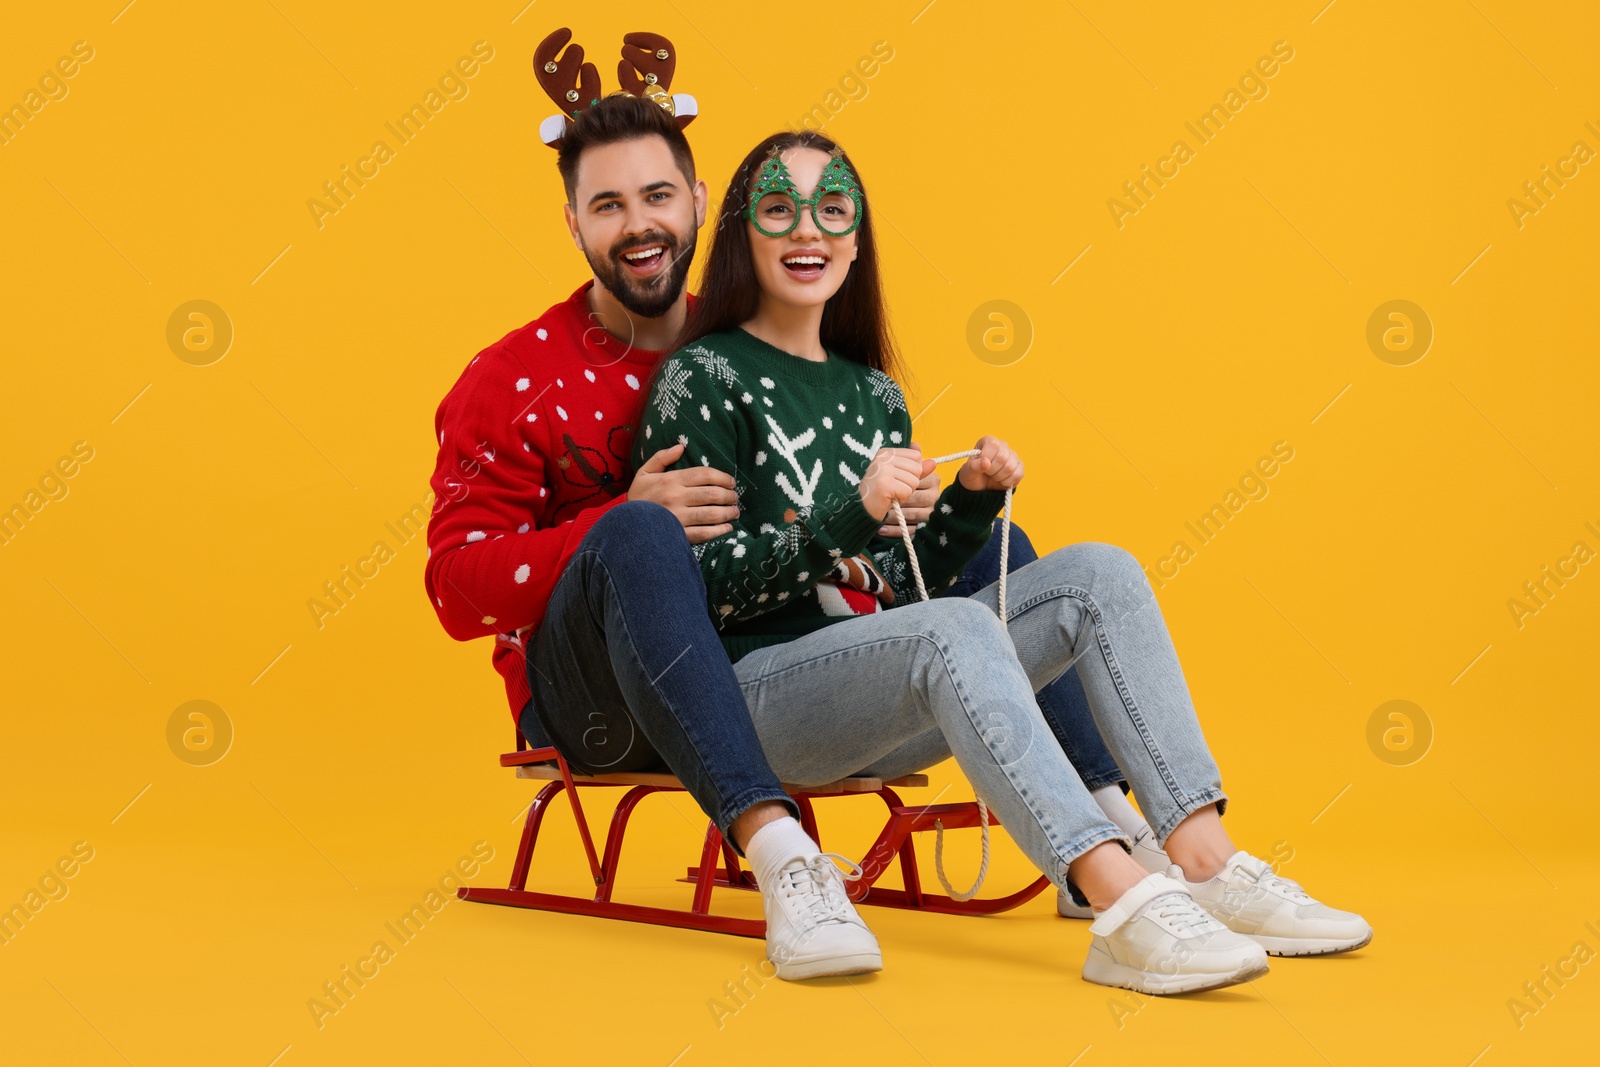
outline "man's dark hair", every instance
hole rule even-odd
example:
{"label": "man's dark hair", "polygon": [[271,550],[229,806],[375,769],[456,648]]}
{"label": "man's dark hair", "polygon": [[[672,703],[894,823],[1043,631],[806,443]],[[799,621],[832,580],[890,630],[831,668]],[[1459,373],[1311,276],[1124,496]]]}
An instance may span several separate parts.
{"label": "man's dark hair", "polygon": [[569,204],[574,202],[578,167],[581,154],[588,148],[652,136],[660,136],[666,141],[675,161],[691,188],[695,181],[695,167],[690,145],[673,118],[659,104],[631,95],[614,95],[578,112],[558,142],[558,168],[562,177]]}

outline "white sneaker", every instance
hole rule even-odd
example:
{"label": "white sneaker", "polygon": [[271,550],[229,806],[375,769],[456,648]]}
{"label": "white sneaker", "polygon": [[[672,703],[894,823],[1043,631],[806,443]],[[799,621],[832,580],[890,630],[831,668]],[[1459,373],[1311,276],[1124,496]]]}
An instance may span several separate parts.
{"label": "white sneaker", "polygon": [[[1167,854],[1156,844],[1152,829],[1146,823],[1135,838],[1131,856],[1150,873],[1166,873],[1171,865],[1171,861]],[[1057,905],[1058,915],[1068,918],[1083,919],[1093,919],[1094,915],[1091,906],[1077,904],[1066,890],[1058,890]]]}
{"label": "white sneaker", "polygon": [[855,881],[861,877],[861,867],[852,863],[853,872],[846,877],[832,861],[836,858],[850,865],[850,860],[833,853],[824,853],[794,858],[779,869],[772,885],[761,886],[767,924],[766,935],[767,953],[781,979],[794,980],[871,972],[883,969],[879,943],[855,910],[845,891],[844,880]]}
{"label": "white sneaker", "polygon": [[1233,855],[1214,879],[1190,884],[1175,864],[1168,874],[1185,885],[1199,904],[1234,932],[1249,936],[1273,956],[1308,956],[1350,951],[1367,945],[1373,938],[1373,930],[1360,915],[1331,908],[1310,897],[1295,881],[1276,875],[1267,863],[1241,850]]}
{"label": "white sneaker", "polygon": [[1215,988],[1258,977],[1268,971],[1268,957],[1259,944],[1226,928],[1198,906],[1185,887],[1164,874],[1151,874],[1124,893],[1110,909],[1100,915],[1089,927],[1093,936],[1082,974],[1084,980],[1155,995],[1181,993]]}

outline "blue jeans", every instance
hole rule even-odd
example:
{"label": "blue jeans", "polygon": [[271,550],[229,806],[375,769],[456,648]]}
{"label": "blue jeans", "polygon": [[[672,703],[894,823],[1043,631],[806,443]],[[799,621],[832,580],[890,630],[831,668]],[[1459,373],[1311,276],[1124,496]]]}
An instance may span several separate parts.
{"label": "blue jeans", "polygon": [[852,619],[746,655],[734,667],[769,763],[785,781],[811,785],[868,769],[885,775],[917,771],[952,754],[979,796],[991,807],[1025,854],[1060,888],[1066,888],[1068,864],[1091,848],[1110,839],[1131,846],[1128,836],[1105,817],[1055,737],[1033,696],[1076,664],[1096,725],[1126,776],[1160,844],[1187,816],[1209,805],[1226,806],[1219,772],[1204,739],[1164,620],[1138,562],[1120,547],[1084,542],[1053,551],[1008,576],[1009,627],[995,615],[996,585],[965,598],[941,598]]}
{"label": "blue jeans", "polygon": [[626,501],[608,512],[589,530],[554,588],[543,623],[527,644],[527,673],[533,696],[518,719],[523,735],[535,748],[552,744],[583,774],[670,769],[725,836],[733,819],[758,802],[776,800],[799,818],[798,804],[785,793],[766,760],[729,660],[709,617],[704,582],[682,526],[669,509],[648,501]]}
{"label": "blue jeans", "polygon": [[[1087,788],[1092,791],[1115,783],[1127,790],[1125,778],[1099,732],[1075,665],[1035,694],[1035,699],[1048,725]],[[969,563],[955,584],[933,595],[937,597],[955,596],[970,597],[999,579],[1001,540],[998,523],[989,541]],[[1037,559],[1037,552],[1023,529],[1013,522],[1009,547],[1008,575]]]}

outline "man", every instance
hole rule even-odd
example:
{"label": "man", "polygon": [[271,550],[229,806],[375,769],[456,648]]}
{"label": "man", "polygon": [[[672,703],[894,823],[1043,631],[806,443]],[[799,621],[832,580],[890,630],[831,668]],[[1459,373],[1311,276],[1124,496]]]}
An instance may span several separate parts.
{"label": "man", "polygon": [[629,462],[636,419],[651,372],[683,325],[689,306],[684,284],[708,202],[686,139],[667,111],[639,97],[611,96],[577,113],[558,143],[568,226],[594,275],[571,296],[479,353],[465,369],[435,414],[439,451],[432,484],[438,503],[430,524],[425,586],[445,631],[458,640],[495,636],[494,665],[504,678],[512,714],[531,745],[554,744],[584,774],[667,765],[753,868],[763,890],[769,955],[785,979],[880,970],[879,946],[848,900],[838,870],[800,827],[798,806],[782,789],[760,748],[744,699],[707,613],[703,579],[690,546],[726,533],[738,512],[733,476],[710,467],[667,472],[682,446],[657,451],[636,473]]}

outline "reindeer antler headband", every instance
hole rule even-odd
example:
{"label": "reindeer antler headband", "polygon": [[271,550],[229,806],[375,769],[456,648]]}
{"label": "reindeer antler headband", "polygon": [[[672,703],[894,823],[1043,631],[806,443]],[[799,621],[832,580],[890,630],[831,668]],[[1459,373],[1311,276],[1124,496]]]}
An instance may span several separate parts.
{"label": "reindeer antler headband", "polygon": [[[540,126],[541,141],[556,148],[572,119],[585,108],[596,105],[602,97],[599,73],[594,63],[585,63],[582,45],[567,46],[573,35],[565,26],[549,34],[534,51],[533,64],[538,81],[562,112],[544,119]],[[626,33],[617,72],[621,89],[608,95],[631,95],[657,103],[673,117],[681,130],[699,113],[693,96],[667,93],[676,67],[676,53],[668,38],[649,32]]]}

